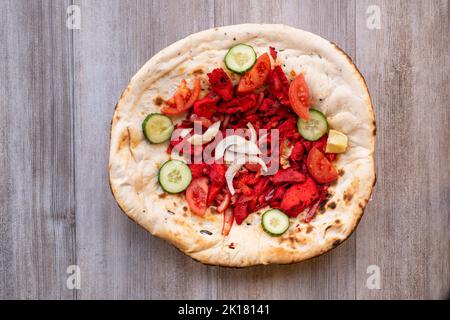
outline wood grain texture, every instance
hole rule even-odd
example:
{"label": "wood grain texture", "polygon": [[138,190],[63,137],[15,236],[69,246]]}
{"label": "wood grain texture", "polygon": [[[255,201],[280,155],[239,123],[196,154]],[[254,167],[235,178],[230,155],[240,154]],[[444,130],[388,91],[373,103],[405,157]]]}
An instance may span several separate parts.
{"label": "wood grain texture", "polygon": [[[449,244],[450,179],[449,150],[450,124],[448,74],[450,68],[448,32],[449,28],[449,1],[357,1],[357,61],[371,89],[377,120],[377,157],[378,181],[373,199],[357,232],[357,298],[407,298],[412,299],[435,298],[448,298],[450,285]],[[382,290],[368,290],[365,285],[366,267],[373,264],[380,266],[382,278]],[[366,29],[366,9],[371,3],[381,7],[381,30]]]}
{"label": "wood grain texture", "polygon": [[[448,79],[450,67],[448,32],[450,10],[448,1],[328,0],[258,0],[225,0],[153,1],[89,0],[45,1],[0,1],[0,18],[4,26],[0,31],[0,90],[0,175],[4,181],[0,188],[0,298],[113,299],[291,299],[444,298],[449,295],[450,281],[450,148],[448,143],[450,122]],[[154,54],[168,45],[192,33],[212,27],[246,22],[283,23],[316,33],[336,43],[350,55],[365,76],[373,99],[377,121],[377,139],[376,154],[378,181],[373,197],[355,234],[332,252],[307,262],[286,266],[273,266],[233,269],[205,266],[190,259],[167,243],[148,234],[125,216],[116,205],[108,184],[109,128],[115,104],[132,75]],[[69,30],[65,27],[66,7],[73,3],[81,8],[81,30]],[[66,267],[77,263],[81,269],[81,290],[66,290]],[[366,27],[367,7],[374,4],[381,8],[381,30],[370,30]],[[381,270],[381,290],[369,290],[366,286],[368,265],[378,265]]]}
{"label": "wood grain texture", "polygon": [[74,292],[67,290],[65,284],[66,268],[75,262],[75,234],[72,148],[73,138],[72,131],[71,78],[70,33],[65,27],[65,10],[69,1],[53,3],[46,1],[1,1],[0,6],[2,26],[0,54],[1,78],[0,92],[1,96],[0,108],[2,121],[1,152],[2,156],[1,169],[2,178],[0,220],[0,298],[39,298],[68,299],[73,298]]}

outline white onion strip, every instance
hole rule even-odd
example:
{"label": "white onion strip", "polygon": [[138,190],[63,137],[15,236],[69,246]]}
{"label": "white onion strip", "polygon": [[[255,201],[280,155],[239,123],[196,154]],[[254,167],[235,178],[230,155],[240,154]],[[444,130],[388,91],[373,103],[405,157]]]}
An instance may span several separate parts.
{"label": "white onion strip", "polygon": [[187,136],[192,130],[192,128],[183,128],[185,129],[181,129],[179,135],[179,137],[183,138]]}
{"label": "white onion strip", "polygon": [[227,149],[229,150],[238,153],[244,154],[255,155],[261,154],[261,152],[257,145],[254,143],[247,140],[245,140],[246,142],[242,144],[238,144],[232,145]]}
{"label": "white onion strip", "polygon": [[219,131],[221,122],[217,121],[208,128],[202,135],[198,134],[195,134],[187,139],[188,142],[194,145],[201,145],[209,142],[214,139],[214,138],[217,134]]}
{"label": "white onion strip", "polygon": [[260,158],[256,156],[249,155],[247,159],[247,162],[252,163],[256,163],[261,165],[261,170],[262,168],[263,173],[267,173],[268,171],[268,169],[264,161]]}
{"label": "white onion strip", "polygon": [[228,188],[232,196],[233,195],[235,194],[235,190],[233,184],[233,180],[235,176],[240,169],[243,165],[243,164],[236,163],[232,163],[227,169],[225,176]]}
{"label": "white onion strip", "polygon": [[[233,180],[235,176],[242,166],[246,163],[256,163],[261,165],[261,168],[264,173],[267,173],[268,169],[266,165],[262,159],[256,156],[248,155],[242,155],[234,154],[233,158],[234,162],[231,163],[228,168],[225,175],[228,188],[231,194],[234,195],[235,191],[233,184]],[[227,152],[230,157],[231,155],[227,149],[225,156],[225,161],[227,161]]]}
{"label": "white onion strip", "polygon": [[250,140],[247,140],[241,136],[235,135],[231,135],[219,142],[215,149],[215,159],[218,160],[224,158],[225,162],[230,163],[227,169],[225,176],[228,188],[231,194],[234,195],[235,191],[233,184],[233,179],[242,166],[246,163],[255,163],[260,165],[263,173],[267,173],[268,169],[264,161],[257,156],[261,154],[258,144],[260,144],[262,140],[267,139],[267,134],[260,137],[259,142],[258,140],[256,131],[251,123],[246,123],[250,131]]}
{"label": "white onion strip", "polygon": [[248,124],[247,122],[247,127],[249,128],[250,132],[250,141],[254,144],[256,145],[257,143],[257,134],[255,129],[253,125],[249,122]]}
{"label": "white onion strip", "polygon": [[267,142],[268,134],[269,133],[264,133],[266,134],[261,135],[258,141],[258,145],[260,145],[265,142]]}
{"label": "white onion strip", "polygon": [[221,159],[224,155],[226,149],[227,150],[230,146],[235,145],[242,145],[249,141],[246,140],[246,139],[240,136],[236,135],[230,135],[225,138],[218,143],[215,149],[215,159],[217,160]]}

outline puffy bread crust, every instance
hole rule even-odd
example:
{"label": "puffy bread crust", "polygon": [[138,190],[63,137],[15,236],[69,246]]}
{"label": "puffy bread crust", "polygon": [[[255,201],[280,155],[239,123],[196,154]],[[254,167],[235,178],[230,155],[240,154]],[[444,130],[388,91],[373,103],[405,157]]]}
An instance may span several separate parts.
{"label": "puffy bread crust", "polygon": [[[189,256],[206,264],[234,267],[242,267],[260,264],[284,264],[298,262],[323,254],[346,240],[356,227],[369,200],[375,180],[374,158],[375,124],[373,109],[365,81],[349,57],[335,45],[314,34],[283,25],[257,24],[242,24],[211,29],[191,35],[165,48],[149,60],[134,76],[119,100],[112,120],[109,168],[111,190],[120,207],[128,216],[154,235],[167,240]],[[259,54],[267,51],[270,44],[279,50],[279,58],[288,74],[303,72],[308,83],[314,105],[328,116],[331,127],[345,133],[349,138],[349,147],[346,153],[338,156],[336,165],[340,173],[339,181],[330,188],[331,196],[325,208],[309,225],[302,222],[300,218],[293,219],[290,229],[282,237],[271,237],[264,233],[260,225],[260,215],[264,210],[252,215],[241,225],[234,225],[228,237],[221,236],[222,215],[210,213],[204,219],[191,214],[183,196],[163,194],[157,183],[158,167],[169,158],[165,151],[168,144],[152,145],[145,141],[141,128],[142,121],[149,112],[159,112],[158,98],[169,98],[183,77],[191,84],[195,75],[200,76],[207,86],[206,73],[217,67],[224,67],[223,58],[229,47],[237,43],[251,44]]]}

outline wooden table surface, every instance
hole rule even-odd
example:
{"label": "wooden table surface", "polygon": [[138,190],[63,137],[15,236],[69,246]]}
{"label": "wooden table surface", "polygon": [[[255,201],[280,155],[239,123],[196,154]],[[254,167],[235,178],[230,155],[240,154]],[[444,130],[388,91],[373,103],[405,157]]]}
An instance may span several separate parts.
{"label": "wooden table surface", "polygon": [[[0,0],[0,177],[0,298],[81,299],[174,299],[317,299],[448,298],[450,285],[450,148],[449,23],[450,7],[448,1],[394,1],[390,0],[308,1],[283,0],[227,1],[220,0],[160,1],[79,0],[37,1]],[[336,43],[352,57],[365,77],[373,99],[377,122],[376,164],[378,181],[371,201],[357,230],[348,241],[329,253],[307,262],[286,266],[261,266],[243,269],[233,269],[205,266],[192,260],[164,241],[151,236],[121,213],[112,197],[108,183],[109,128],[115,104],[132,75],[154,54],[171,43],[192,33],[213,27],[246,22],[283,23],[316,33]],[[78,264],[81,274],[80,290],[71,290],[66,287],[67,267]],[[81,14],[81,29],[66,28],[67,7],[77,4]],[[380,273],[380,289],[374,289],[366,282],[378,266]],[[380,8],[380,29],[372,29],[368,20]]]}

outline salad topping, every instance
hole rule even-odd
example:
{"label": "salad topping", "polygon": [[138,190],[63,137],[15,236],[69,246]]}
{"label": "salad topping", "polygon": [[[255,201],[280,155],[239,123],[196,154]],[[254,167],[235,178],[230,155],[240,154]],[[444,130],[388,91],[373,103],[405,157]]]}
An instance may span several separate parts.
{"label": "salad topping", "polygon": [[[318,110],[311,108],[308,86],[304,76],[300,73],[290,82],[280,64],[271,67],[271,58],[277,62],[279,58],[275,49],[271,47],[270,54],[264,53],[258,57],[251,46],[242,44],[231,48],[224,59],[228,70],[242,75],[235,86],[226,71],[221,68],[217,68],[208,73],[209,89],[202,98],[200,78],[195,78],[191,90],[184,79],[172,98],[166,101],[161,110],[162,114],[168,116],[186,113],[186,118],[172,127],[172,122],[164,116],[146,118],[143,127],[146,137],[153,143],[161,143],[168,140],[167,134],[172,134],[167,151],[172,157],[160,170],[160,184],[170,193],[185,192],[188,205],[194,214],[204,216],[210,206],[216,207],[216,211],[223,214],[223,235],[228,235],[235,220],[239,226],[253,212],[268,208],[262,217],[262,230],[273,236],[278,236],[289,230],[289,218],[301,215],[301,219],[307,223],[313,219],[321,205],[326,201],[328,186],[339,178],[333,163],[336,153],[345,152],[348,142],[344,133],[330,129],[326,116]],[[197,133],[199,127],[204,133]]]}

